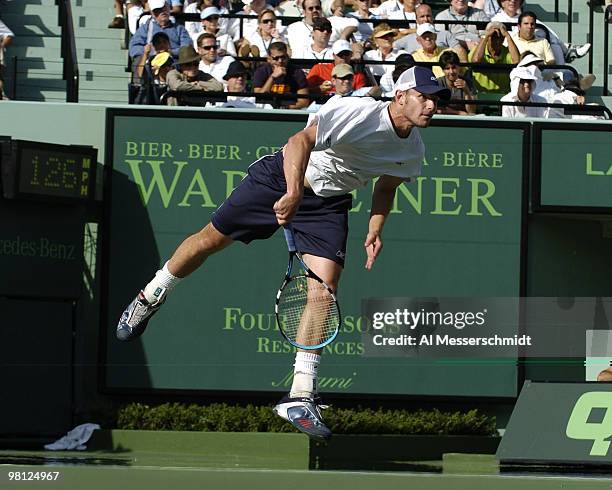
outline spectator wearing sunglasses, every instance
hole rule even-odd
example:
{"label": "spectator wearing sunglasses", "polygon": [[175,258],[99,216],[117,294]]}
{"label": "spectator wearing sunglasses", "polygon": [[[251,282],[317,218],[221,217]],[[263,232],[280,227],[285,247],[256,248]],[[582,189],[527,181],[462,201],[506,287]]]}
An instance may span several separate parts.
{"label": "spectator wearing sunglasses", "polygon": [[[355,73],[351,65],[345,63],[341,63],[333,67],[332,74],[332,79],[331,81],[335,94],[324,103],[329,103],[342,97],[360,97],[380,95],[378,87],[364,87],[357,89],[354,87]],[[320,109],[322,105],[315,101],[308,108],[308,112],[316,112]],[[309,125],[314,116],[310,115],[307,125]]]}
{"label": "spectator wearing sunglasses", "polygon": [[[144,55],[145,45],[150,44],[154,35],[159,32],[164,32],[168,37],[170,44],[170,51],[173,57],[178,57],[179,49],[184,46],[190,46],[192,41],[184,27],[171,21],[170,16],[170,9],[165,0],[149,0],[148,4],[152,13],[152,18],[144,24],[140,26],[134,35],[130,40],[129,47],[129,54],[132,59],[134,68],[138,66],[140,57]],[[157,53],[151,53],[152,56]]]}
{"label": "spectator wearing sunglasses", "polygon": [[304,0],[303,4],[304,16],[303,20],[290,24],[287,29],[287,38],[291,52],[294,53],[302,51],[303,47],[308,45],[312,42],[311,35],[313,28],[313,23],[314,19],[323,16],[321,4],[320,0]]}
{"label": "spectator wearing sunglasses", "polygon": [[311,33],[311,37],[310,42],[302,47],[302,49],[292,51],[292,57],[302,59],[331,60],[333,59],[333,53],[330,44],[330,39],[332,32],[332,26],[329,20],[324,17],[318,17],[313,20],[313,29]]}
{"label": "spectator wearing sunglasses", "polygon": [[[374,30],[372,36],[373,43],[376,45],[376,49],[370,50],[365,53],[363,57],[364,60],[383,61],[392,62],[400,55],[405,53],[405,51],[397,50],[392,46],[396,36],[396,31],[391,29],[389,25],[385,23],[380,23]],[[393,63],[388,64],[372,65],[367,65],[372,75],[378,79],[386,72],[392,72],[395,67]]]}
{"label": "spectator wearing sunglasses", "polygon": [[254,56],[267,56],[269,53],[269,49],[272,43],[277,42],[285,42],[286,40],[284,36],[280,31],[278,27],[278,21],[275,12],[271,9],[266,9],[258,15],[258,26],[255,32],[248,35],[241,44],[240,49],[241,56],[248,56],[251,54]]}
{"label": "spectator wearing sunglasses", "polygon": [[215,7],[206,7],[200,14],[202,31],[195,36],[192,37],[194,46],[197,50],[198,47],[197,40],[202,33],[209,33],[215,36],[216,38],[218,48],[217,51],[218,56],[223,56],[228,55],[233,56],[237,55],[233,40],[228,34],[221,33],[219,23],[221,11]]}
{"label": "spectator wearing sunglasses", "polygon": [[[307,79],[308,85],[311,93],[319,93],[326,94],[335,91],[335,86],[333,82],[333,69],[340,64],[350,64],[352,53],[350,42],[343,40],[338,40],[333,44],[332,48],[334,63],[318,63],[312,67],[308,74]],[[354,73],[354,78],[352,83],[354,89],[360,89],[366,85],[366,79],[363,73]]]}
{"label": "spectator wearing sunglasses", "polygon": [[219,81],[223,81],[222,80],[234,58],[230,56],[218,56],[218,50],[219,46],[215,35],[208,33],[202,33],[197,40],[198,52],[201,58],[199,66],[199,70],[212,76]]}
{"label": "spectator wearing sunglasses", "polygon": [[[166,79],[169,91],[184,92],[187,96],[189,93],[211,91],[222,91],[224,86],[210,75],[199,70],[198,65],[200,61],[200,57],[193,47],[190,45],[180,48],[177,64],[178,68],[168,72]],[[189,105],[205,105],[205,100],[200,98],[190,101],[185,98],[182,103]],[[168,100],[168,105],[179,105],[180,99],[170,97]]]}
{"label": "spectator wearing sunglasses", "polygon": [[[230,34],[232,35],[235,42],[239,42],[241,38],[246,38],[252,35],[258,29],[258,19],[251,18],[243,19],[235,19],[233,30]],[[274,7],[265,0],[251,0],[245,3],[244,9],[238,12],[237,15],[255,15],[259,16],[264,10],[273,10]],[[280,30],[284,30],[284,28],[279,22],[276,27]],[[240,31],[240,23],[242,23],[242,37]]]}
{"label": "spectator wearing sunglasses", "polygon": [[[300,69],[289,64],[289,58],[287,50],[287,46],[283,43],[278,42],[271,44],[267,62],[262,65],[255,71],[253,79],[254,93],[286,94],[290,94],[309,95],[308,86],[304,72]],[[307,107],[309,100],[306,98],[298,98],[295,102],[284,100],[280,102],[279,106],[290,109],[299,109]]]}

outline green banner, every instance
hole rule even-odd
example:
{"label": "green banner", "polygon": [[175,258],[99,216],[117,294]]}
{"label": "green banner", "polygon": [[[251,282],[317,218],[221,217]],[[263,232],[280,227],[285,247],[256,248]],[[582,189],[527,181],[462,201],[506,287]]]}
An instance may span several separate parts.
{"label": "green banner", "polygon": [[[108,111],[112,142],[112,177],[107,226],[110,237],[108,246],[106,384],[109,389],[245,390],[286,391],[291,383],[293,350],[277,331],[273,311],[275,294],[283,277],[288,253],[282,234],[246,246],[238,242],[212,259],[175,289],[140,341],[124,344],[114,340],[114,328],[123,309],[185,237],[203,227],[214,211],[239,182],[252,161],[281,147],[290,135],[304,127],[306,117],[258,113],[190,111],[164,112]],[[339,289],[345,323],[336,341],[327,347],[320,371],[320,387],[323,392],[482,396],[517,396],[517,370],[513,360],[498,364],[441,360],[377,359],[365,358],[361,334],[366,324],[360,313],[361,298],[403,296],[519,296],[521,279],[522,182],[524,170],[523,151],[524,124],[498,124],[495,128],[477,121],[440,121],[422,132],[427,148],[423,174],[418,181],[400,186],[384,235],[385,248],[372,271],[366,271],[363,244],[367,230],[372,185],[354,192],[346,267]]]}
{"label": "green banner", "polygon": [[[612,138],[612,125],[566,125],[548,124],[534,124],[536,140],[540,139],[539,165],[537,169],[539,176],[539,205],[572,208],[606,208],[610,214],[612,206],[612,159],[610,153],[610,142]],[[534,163],[538,166],[538,157]]]}
{"label": "green banner", "polygon": [[0,199],[0,281],[0,295],[53,298],[78,298],[82,292],[84,219],[82,209],[74,206],[44,202]]}
{"label": "green banner", "polygon": [[500,461],[529,463],[546,462],[589,464],[612,464],[612,452],[609,447],[612,436],[612,385],[605,383],[536,383],[526,382],[522,390],[503,438],[497,452],[497,457]]}

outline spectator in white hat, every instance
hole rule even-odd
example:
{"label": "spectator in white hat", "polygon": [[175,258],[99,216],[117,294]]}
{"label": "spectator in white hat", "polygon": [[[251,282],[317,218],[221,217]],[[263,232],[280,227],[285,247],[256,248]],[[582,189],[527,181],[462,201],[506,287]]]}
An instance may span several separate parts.
{"label": "spectator in white hat", "polygon": [[[510,75],[511,81],[511,91],[499,100],[505,102],[542,103],[547,103],[546,99],[534,93],[537,78],[532,71],[524,67],[518,67],[513,69]],[[547,107],[517,106],[504,105],[502,108],[502,117],[519,118],[547,118],[549,111]]]}
{"label": "spectator in white hat", "polygon": [[[416,62],[430,62],[435,63],[439,61],[439,58],[442,53],[448,50],[438,46],[436,41],[437,37],[437,32],[434,26],[426,23],[427,24],[420,24],[417,28],[417,40],[421,47],[421,48],[411,54]],[[432,66],[431,69],[437,78],[444,77],[444,71],[438,66]],[[461,56],[457,53],[461,61],[465,61],[465,59],[461,59]]]}
{"label": "spectator in white hat", "polygon": [[179,48],[193,44],[191,39],[183,26],[174,23],[170,18],[170,9],[165,0],[149,0],[148,3],[152,14],[152,18],[144,24],[140,26],[130,41],[129,48],[129,54],[132,59],[134,67],[138,66],[138,60],[144,54],[145,46],[150,43],[154,35],[158,32],[163,32],[167,35],[170,42],[171,49],[171,53],[174,57],[178,57]]}
{"label": "spectator in white hat", "polygon": [[[353,53],[350,42],[344,40],[338,40],[332,45],[333,59],[333,63],[316,63],[308,73],[307,80],[311,93],[329,93],[334,91],[335,89],[332,79],[333,68],[341,64],[350,64],[351,58]],[[352,84],[354,89],[359,89],[367,85],[366,78],[362,72],[356,72],[353,77]]]}
{"label": "spectator in white hat", "polygon": [[[342,97],[359,97],[380,95],[379,87],[363,87],[359,89],[355,89],[353,85],[355,74],[352,66],[345,63],[334,65],[332,72],[332,82],[335,94],[324,103],[331,103],[335,100]],[[315,101],[306,109],[310,112],[316,112],[323,105]],[[311,120],[312,116],[309,116],[307,127]]]}
{"label": "spectator in white hat", "polygon": [[[437,45],[443,48],[451,48],[457,52],[461,60],[467,59],[467,54],[459,41],[450,31],[445,30],[436,32],[437,37],[436,40]],[[408,32],[404,36],[405,30],[400,32],[394,43],[394,48],[412,53],[421,48],[417,40],[416,28],[412,33]],[[417,28],[421,24],[433,24],[433,15],[431,6],[422,3],[415,8]],[[405,31],[411,31],[410,29]]]}
{"label": "spectator in white hat", "polygon": [[[184,11],[185,13],[196,14],[201,14],[202,11],[208,7],[214,6],[213,4],[213,0],[197,0],[185,6]],[[220,18],[218,24],[219,30],[218,34],[230,34],[233,40],[233,25],[236,24],[236,19]],[[197,22],[185,21],[185,27],[192,39],[196,39],[199,34],[203,33],[203,29],[201,21]],[[220,6],[216,6],[221,14],[228,14],[229,12],[227,8]]]}
{"label": "spectator in white hat", "polygon": [[220,30],[219,23],[221,11],[215,7],[206,7],[200,14],[202,31],[194,37],[192,37],[194,46],[197,50],[197,40],[202,33],[206,32],[215,35],[217,42],[217,54],[221,57],[226,55],[235,56],[237,55],[233,39],[227,34],[221,33]]}

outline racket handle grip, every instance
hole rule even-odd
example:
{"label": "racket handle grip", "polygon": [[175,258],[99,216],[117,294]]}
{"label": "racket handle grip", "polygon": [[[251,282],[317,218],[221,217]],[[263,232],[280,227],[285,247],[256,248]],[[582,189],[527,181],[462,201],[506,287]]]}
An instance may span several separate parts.
{"label": "racket handle grip", "polygon": [[284,226],[284,229],[283,229],[289,252],[294,252],[297,250],[296,248],[294,235],[292,226],[289,224]]}

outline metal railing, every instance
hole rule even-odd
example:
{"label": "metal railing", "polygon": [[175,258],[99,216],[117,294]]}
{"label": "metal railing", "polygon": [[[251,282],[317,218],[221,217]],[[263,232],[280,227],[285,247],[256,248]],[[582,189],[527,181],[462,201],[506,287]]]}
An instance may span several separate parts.
{"label": "metal railing", "polygon": [[[255,99],[256,103],[268,103],[275,107],[281,107],[283,102],[290,102],[300,99],[307,99],[314,102],[323,103],[333,95],[328,96],[305,94],[280,94],[272,93],[236,92],[232,93],[224,92],[194,92],[166,91],[161,98],[162,104],[170,97],[191,102],[196,101],[201,102],[201,104],[227,101],[227,97],[247,97]],[[510,106],[556,108],[561,108],[569,114],[607,116],[608,121],[612,119],[612,112],[609,108],[597,104],[587,105],[529,102],[519,102],[495,100],[479,100],[451,99],[439,104],[440,108],[449,105],[471,105],[495,107]],[[373,97],[378,100],[393,100],[389,97]]]}
{"label": "metal railing", "polygon": [[78,102],[79,90],[79,72],[72,11],[70,0],[55,0],[58,7],[58,24],[61,28],[61,56],[63,60],[63,78],[66,82],[66,102]]}
{"label": "metal railing", "polygon": [[[567,42],[570,43],[572,42],[572,33],[573,11],[573,5],[572,0],[568,0],[567,26]],[[559,0],[555,0],[554,5],[554,21],[559,23]],[[589,4],[591,2],[586,2]],[[592,30],[589,31],[592,32]]]}
{"label": "metal railing", "polygon": [[[361,23],[370,23],[374,26],[382,23],[386,23],[391,27],[407,28],[411,25],[415,25],[415,21],[395,19],[373,18],[361,19],[363,18],[354,18]],[[482,21],[440,20],[434,19],[433,23],[446,26],[453,25],[464,25],[468,26],[472,25],[484,31],[489,21]],[[236,19],[240,20],[240,35],[242,38],[243,30],[243,24],[245,20],[253,19],[257,19],[258,15],[247,15],[232,13],[228,14],[221,14],[220,18]],[[179,23],[190,22],[199,22],[200,18],[199,14],[185,13],[172,14]],[[275,16],[284,25],[303,20],[303,17],[287,16]],[[538,24],[538,28],[542,29],[545,33],[546,39],[550,41],[550,33],[547,27],[542,24]],[[506,27],[512,27],[518,24],[506,21]]]}
{"label": "metal railing", "polygon": [[609,28],[612,23],[612,5],[608,5],[604,13],[604,44],[603,67],[603,95],[605,96],[609,95],[608,88],[608,80],[609,70],[608,66],[609,52]]}

